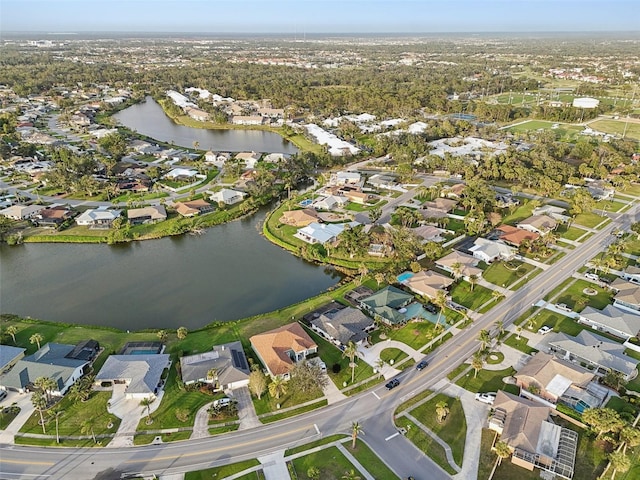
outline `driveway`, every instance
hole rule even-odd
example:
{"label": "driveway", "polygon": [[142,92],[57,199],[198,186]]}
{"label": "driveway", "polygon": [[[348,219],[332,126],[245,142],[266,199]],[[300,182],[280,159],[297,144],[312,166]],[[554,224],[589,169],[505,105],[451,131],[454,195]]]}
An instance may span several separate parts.
{"label": "driveway", "polygon": [[13,444],[15,434],[19,431],[35,410],[31,400],[31,394],[21,394],[17,392],[8,391],[7,396],[0,404],[1,409],[2,408],[10,406],[15,402],[20,409],[20,412],[12,422],[8,425],[6,429],[0,432],[0,444]]}
{"label": "driveway", "polygon": [[[384,349],[391,348],[396,348],[404,352],[416,361],[421,361],[425,355],[403,343],[389,339],[378,343],[368,347],[360,346],[358,348],[359,355],[365,362],[374,368],[377,368],[376,363],[380,358],[380,354]],[[385,379],[390,378],[400,373],[400,370],[392,367],[391,365],[385,364],[381,370],[381,372]]]}
{"label": "driveway", "polygon": [[262,425],[257,416],[248,387],[243,387],[233,390],[233,397],[237,402],[238,414],[240,422],[239,430],[243,430],[257,427]]}
{"label": "driveway", "polygon": [[[118,384],[113,387],[112,396],[107,410],[122,420],[120,425],[112,441],[106,446],[112,448],[133,446],[133,438],[136,432],[140,419],[147,415],[146,409],[140,405],[140,400],[134,399],[126,399],[125,394],[126,385]],[[152,413],[156,411],[160,405],[165,391],[161,390],[158,394],[156,400],[150,405],[150,412]]]}

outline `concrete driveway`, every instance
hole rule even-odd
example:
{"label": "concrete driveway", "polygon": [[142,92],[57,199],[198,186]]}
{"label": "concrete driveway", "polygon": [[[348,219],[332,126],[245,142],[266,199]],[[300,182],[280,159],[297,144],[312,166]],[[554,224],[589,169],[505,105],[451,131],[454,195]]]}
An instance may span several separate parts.
{"label": "concrete driveway", "polygon": [[[106,446],[112,448],[133,446],[133,438],[136,432],[140,419],[147,415],[146,409],[140,405],[140,400],[134,399],[127,399],[125,396],[126,385],[122,384],[117,384],[113,386],[113,391],[109,406],[107,408],[108,412],[113,414],[122,420],[120,425],[112,441]],[[159,408],[165,391],[161,390],[158,394],[156,400],[150,405],[150,412],[153,413]]]}
{"label": "concrete driveway", "polygon": [[35,409],[31,401],[31,393],[26,394],[22,394],[15,392],[8,391],[7,396],[0,404],[0,408],[11,406],[15,402],[20,409],[20,412],[13,421],[9,424],[5,430],[0,430],[0,444],[13,444],[14,442],[15,435],[30,417]]}
{"label": "concrete driveway", "polygon": [[[377,368],[376,363],[380,358],[380,354],[384,349],[391,348],[396,348],[404,352],[416,361],[421,361],[425,355],[403,343],[389,339],[367,347],[361,346],[358,347],[358,351],[361,359],[362,359],[373,368]],[[385,364],[381,370],[381,372],[385,379],[391,378],[400,373],[401,371],[388,364]]]}

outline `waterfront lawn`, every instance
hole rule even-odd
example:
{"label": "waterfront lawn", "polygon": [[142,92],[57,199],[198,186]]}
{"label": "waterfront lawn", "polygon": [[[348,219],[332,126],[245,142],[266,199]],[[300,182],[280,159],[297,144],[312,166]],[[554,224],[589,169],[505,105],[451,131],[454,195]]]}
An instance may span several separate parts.
{"label": "waterfront lawn", "polygon": [[95,229],[91,229],[87,226],[79,226],[74,223],[70,227],[60,231],[54,229],[38,227],[27,228],[23,232],[23,242],[38,242],[42,241],[51,242],[78,243],[103,243],[107,241],[108,235],[111,230]]}
{"label": "waterfront lawn", "polygon": [[484,304],[492,299],[492,291],[481,285],[472,286],[469,282],[461,281],[451,289],[451,297],[453,301],[470,309],[476,311]]}
{"label": "waterfront lawn", "polygon": [[[582,311],[587,305],[597,309],[602,309],[611,303],[612,293],[592,283],[579,279],[569,286],[559,295],[555,301],[557,303],[563,303],[576,312]],[[587,295],[582,291],[587,288],[591,288],[597,291],[597,295]]]}
{"label": "waterfront lawn", "polygon": [[[72,436],[91,435],[90,431],[82,434],[82,423],[89,419],[95,435],[110,434],[115,434],[121,421],[117,416],[107,413],[107,403],[111,397],[111,392],[93,392],[86,402],[72,400],[69,396],[63,398],[56,406],[63,412],[58,421],[59,436]],[[39,423],[40,417],[39,412],[35,411],[20,429],[21,433],[43,434],[42,427]],[[55,422],[46,410],[43,414],[46,422],[46,434],[51,436],[55,444]],[[89,438],[85,441],[80,441],[86,446],[94,446],[93,440]],[[31,439],[23,437],[23,443],[29,443]],[[102,440],[102,444],[107,444],[108,440]]]}
{"label": "waterfront lawn", "polygon": [[259,461],[255,459],[253,459],[212,468],[197,471],[187,472],[184,477],[185,480],[209,480],[213,478],[225,478],[236,474],[253,467],[260,465]]}
{"label": "waterfront lawn", "polygon": [[[457,398],[453,398],[443,394],[437,394],[437,395],[421,405],[409,412],[424,425],[432,431],[451,447],[452,454],[455,462],[460,466],[462,465],[465,443],[467,426],[461,401]],[[436,413],[436,406],[440,401],[444,401],[448,405],[450,412],[442,423],[438,423]]]}
{"label": "waterfront lawn", "polygon": [[455,475],[457,472],[449,464],[446,457],[445,451],[442,446],[410,420],[404,416],[395,421],[398,427],[404,427],[406,430],[406,437],[419,449],[436,463],[444,470],[451,475]]}
{"label": "waterfront lawn", "polygon": [[507,384],[503,381],[503,378],[511,376],[515,373],[515,369],[511,367],[506,369],[497,371],[493,370],[489,370],[481,369],[478,373],[476,378],[473,368],[465,375],[458,380],[456,384],[474,393],[483,392],[496,392],[499,390],[504,390],[513,393],[519,393],[519,389],[515,385]]}
{"label": "waterfront lawn", "polygon": [[[528,273],[536,268],[532,265],[515,261],[509,262],[509,269],[505,263],[506,262],[495,262],[488,267],[482,274],[483,278],[489,282],[499,286],[508,287],[518,281]],[[512,268],[514,265],[516,268]]]}
{"label": "waterfront lawn", "polygon": [[309,480],[307,473],[310,467],[315,467],[319,469],[320,473],[320,478],[328,480],[337,480],[342,478],[348,472],[352,470],[357,473],[358,471],[337,447],[332,446],[293,460],[288,463],[292,466],[295,473],[295,478],[299,480]]}

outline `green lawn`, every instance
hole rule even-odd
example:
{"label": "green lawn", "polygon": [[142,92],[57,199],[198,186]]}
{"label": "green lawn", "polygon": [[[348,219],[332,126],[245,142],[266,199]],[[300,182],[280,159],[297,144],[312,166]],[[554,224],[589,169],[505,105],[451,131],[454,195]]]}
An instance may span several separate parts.
{"label": "green lawn", "polygon": [[346,435],[340,434],[335,434],[303,445],[287,449],[285,452],[284,457],[288,456],[308,450],[310,450],[316,447],[324,445],[346,438]]}
{"label": "green lawn", "polygon": [[474,393],[481,392],[495,392],[502,389],[513,393],[513,385],[508,385],[503,382],[503,378],[513,375],[516,371],[511,367],[506,369],[497,371],[483,369],[479,371],[476,378],[473,368],[469,373],[458,380],[456,384]]}
{"label": "green lawn", "polygon": [[260,465],[259,461],[255,459],[245,461],[207,469],[198,471],[188,472],[185,475],[185,480],[209,480],[213,478],[225,478],[253,467]]}
{"label": "green lawn", "polygon": [[625,253],[637,256],[640,256],[640,240],[636,234],[626,238],[623,244]]}
{"label": "green lawn", "polygon": [[589,212],[580,214],[575,217],[574,223],[590,228],[594,228],[606,219],[598,213]]}
{"label": "green lawn", "polygon": [[[587,305],[597,309],[602,309],[611,303],[612,293],[587,281],[578,279],[572,284],[556,298],[555,303],[563,303],[576,312],[582,311]],[[598,292],[597,295],[588,295],[583,292],[586,288],[591,288]]]}
{"label": "green lawn", "polygon": [[515,261],[510,262],[495,262],[486,269],[483,274],[484,279],[496,285],[500,286],[507,287],[518,281],[528,273],[535,269],[535,267],[526,263]]}
{"label": "green lawn", "polygon": [[21,411],[20,407],[16,406],[15,407],[7,406],[0,410],[0,430],[4,430],[15,418]]}
{"label": "green lawn", "polygon": [[320,471],[320,478],[330,480],[340,480],[348,471],[353,470],[357,473],[358,471],[337,447],[328,447],[317,452],[295,459],[291,462],[295,472],[295,478],[299,480],[309,480],[307,473],[310,467],[317,467]]}
{"label": "green lawn", "polygon": [[513,225],[523,220],[524,220],[532,215],[533,206],[529,200],[523,198],[522,203],[519,207],[510,214],[502,218],[502,223],[507,224]]}
{"label": "green lawn", "polygon": [[[401,360],[408,357],[408,354],[401,350],[396,348],[386,348],[380,352],[380,358],[389,364],[397,364]],[[393,359],[393,363],[391,362]]]}
{"label": "green lawn", "polygon": [[444,449],[430,436],[422,430],[410,420],[405,417],[402,417],[396,420],[396,425],[399,427],[403,427],[407,430],[406,437],[419,449],[436,463],[444,470],[453,476],[456,472],[448,463]]}
{"label": "green lawn", "polygon": [[353,456],[363,465],[365,466],[370,473],[375,474],[375,480],[400,480],[372,450],[359,438],[356,440],[356,446],[355,450],[351,450],[351,442],[345,443],[345,445]]}
{"label": "green lawn", "polygon": [[497,460],[497,456],[491,449],[497,433],[487,428],[483,428],[482,432],[480,450],[480,455],[477,480],[489,480],[492,470]]}
{"label": "green lawn", "polygon": [[517,334],[512,334],[504,340],[504,344],[516,349],[524,353],[529,354],[533,354],[537,352],[535,348],[528,346],[528,342],[526,337],[522,336],[518,340]]}
{"label": "green lawn", "polygon": [[451,296],[453,301],[472,310],[477,310],[488,301],[492,300],[492,291],[485,287],[478,285],[472,286],[469,282],[461,281],[453,287],[451,291]]}
{"label": "green lawn", "polygon": [[566,225],[559,225],[556,232],[561,238],[569,240],[574,241],[582,236],[588,232],[582,229],[575,226],[571,226],[567,230]]}
{"label": "green lawn", "polygon": [[[454,460],[459,466],[462,466],[467,427],[461,400],[442,394],[437,394],[433,398],[412,410],[410,413],[438,436],[446,443],[450,446]],[[443,400],[448,406],[450,410],[449,414],[442,423],[438,423],[436,413],[436,404]]]}
{"label": "green lawn", "polygon": [[[272,423],[287,418],[311,411],[328,405],[328,401],[324,399],[317,402],[298,408],[293,409],[288,411],[267,416],[261,418],[260,421],[264,424]],[[281,401],[282,399],[285,397],[281,397]]]}
{"label": "green lawn", "polygon": [[621,136],[626,129],[625,139],[631,139],[640,140],[640,124],[636,123],[626,122],[623,120],[616,120],[608,119],[606,120],[598,120],[589,124],[589,127],[595,130]]}

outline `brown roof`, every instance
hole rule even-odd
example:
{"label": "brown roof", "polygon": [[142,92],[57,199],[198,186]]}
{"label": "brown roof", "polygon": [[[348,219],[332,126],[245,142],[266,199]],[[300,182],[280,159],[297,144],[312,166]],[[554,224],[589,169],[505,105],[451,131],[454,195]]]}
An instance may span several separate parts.
{"label": "brown roof", "polygon": [[317,347],[315,343],[305,331],[301,325],[297,323],[292,323],[271,331],[252,336],[250,340],[252,346],[259,355],[272,375],[280,375],[288,373],[292,368],[294,364],[287,352],[292,351],[299,353]]}
{"label": "brown roof", "polygon": [[446,198],[438,197],[432,201],[427,201],[422,204],[426,208],[430,208],[447,212],[453,210],[458,203],[456,200]]}
{"label": "brown roof", "polygon": [[55,207],[47,208],[39,212],[38,217],[42,219],[62,219],[71,212],[68,208],[60,206]]}
{"label": "brown roof", "polygon": [[547,391],[551,382],[558,377],[563,377],[569,380],[574,384],[582,386],[586,386],[593,378],[594,374],[587,370],[549,354],[543,352],[539,352],[530,359],[528,363],[513,376],[518,379],[522,377],[530,377],[540,384]]}
{"label": "brown roof", "polygon": [[539,230],[551,230],[557,227],[557,221],[547,215],[532,215],[532,216],[522,221],[521,221],[519,225],[529,225]]}
{"label": "brown roof", "polygon": [[640,305],[640,287],[636,284],[617,278],[610,286],[618,292],[613,299],[619,301],[634,305]]}
{"label": "brown roof", "polygon": [[285,211],[280,218],[279,221],[284,224],[300,227],[306,226],[313,222],[317,221],[317,212],[313,209],[304,209],[298,210]]}
{"label": "brown roof", "polygon": [[504,241],[513,245],[519,246],[523,240],[528,240],[535,241],[540,235],[536,233],[521,229],[508,225],[502,225],[496,228],[505,233],[499,237]]}
{"label": "brown roof", "polygon": [[479,260],[471,256],[454,250],[454,251],[444,257],[435,261],[436,265],[441,265],[450,268],[457,263],[461,263],[461,275],[466,276],[477,275],[482,276],[482,270],[476,267],[479,261]]}
{"label": "brown roof", "polygon": [[437,292],[450,286],[454,281],[453,279],[432,271],[425,271],[423,270],[409,278],[406,282],[406,286],[416,293],[432,298],[435,298]]}
{"label": "brown roof", "polygon": [[175,207],[177,212],[183,216],[194,215],[201,212],[203,208],[204,209],[208,209],[212,207],[211,204],[202,199],[190,201],[184,202],[176,202]]}

